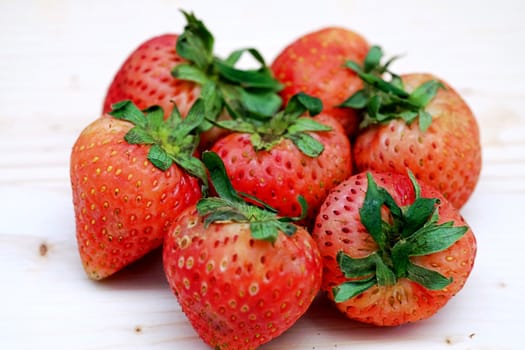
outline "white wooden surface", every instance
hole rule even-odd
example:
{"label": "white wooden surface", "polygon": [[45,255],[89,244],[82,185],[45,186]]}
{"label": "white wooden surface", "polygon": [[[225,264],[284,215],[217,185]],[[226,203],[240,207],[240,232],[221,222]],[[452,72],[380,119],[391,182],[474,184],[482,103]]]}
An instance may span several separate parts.
{"label": "white wooden surface", "polygon": [[383,1],[179,1],[27,1],[4,0],[0,2],[0,277],[0,348],[9,349],[207,349],[188,324],[165,281],[158,250],[107,282],[97,283],[87,280],[77,256],[68,171],[69,151],[79,131],[100,112],[105,91],[117,67],[133,48],[152,35],[181,31],[183,24],[178,8],[195,11],[215,33],[218,53],[255,44],[269,60],[287,43],[306,32],[331,24],[346,26],[363,34],[373,43],[380,43],[388,54],[407,54],[395,65],[399,72],[428,71],[445,79],[462,93],[480,120],[484,161],[480,184],[463,212],[478,238],[479,251],[474,270],[463,291],[433,318],[416,324],[388,329],[372,328],[345,319],[322,300],[315,302],[311,309],[292,329],[262,349],[411,349],[523,349],[525,318],[523,255],[525,232],[522,209],[525,198],[525,26],[525,2],[517,0],[481,1],[444,0],[424,2],[413,0]]}

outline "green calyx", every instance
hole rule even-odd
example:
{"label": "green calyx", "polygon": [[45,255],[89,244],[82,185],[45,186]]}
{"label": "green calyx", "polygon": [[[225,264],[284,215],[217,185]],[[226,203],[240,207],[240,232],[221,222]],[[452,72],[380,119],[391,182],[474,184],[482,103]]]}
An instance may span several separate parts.
{"label": "green calyx", "polygon": [[[237,192],[233,187],[228,177],[223,163],[220,157],[214,152],[207,151],[202,154],[202,159],[209,172],[211,181],[219,197],[206,197],[201,199],[197,204],[197,209],[200,215],[205,217],[204,222],[206,226],[212,223],[228,223],[232,222],[243,223],[249,223],[251,232],[254,239],[271,241],[273,243],[277,238],[280,231],[287,235],[293,235],[297,228],[292,222],[298,221],[304,219],[307,211],[307,206],[306,202],[302,196],[297,197],[302,209],[302,215],[299,217],[279,217],[275,209],[254,197]],[[257,204],[247,203],[246,198]]]}
{"label": "green calyx", "polygon": [[[365,258],[353,258],[341,251],[336,255],[339,266],[344,275],[351,280],[333,288],[335,302],[343,302],[360,294],[374,285],[384,286],[393,285],[401,278],[407,278],[430,290],[441,290],[452,282],[452,278],[448,278],[433,270],[414,264],[410,258],[416,256],[423,256],[442,251],[450,247],[468,231],[468,226],[453,226],[453,222],[437,224],[439,216],[437,206],[440,201],[436,198],[422,198],[420,192],[420,188],[413,175],[409,173],[416,195],[416,199],[411,205],[404,207],[399,207],[389,193],[383,188],[377,186],[371,174],[367,174],[368,187],[363,205],[359,212],[361,221],[378,246],[378,250]],[[386,207],[389,211],[389,222],[383,221],[382,210]]]}
{"label": "green calyx", "polygon": [[[347,107],[359,110],[363,113],[363,120],[360,127],[364,128],[372,124],[384,123],[394,119],[402,118],[408,125],[419,117],[419,126],[421,131],[426,131],[432,122],[432,116],[424,109],[435,96],[439,88],[446,88],[443,84],[436,80],[427,81],[410,93],[405,90],[402,80],[399,76],[389,70],[389,65],[399,57],[393,57],[384,64],[380,64],[383,54],[381,47],[373,46],[369,51],[362,66],[353,61],[346,61],[346,67],[357,73],[364,83],[364,88],[355,93],[342,103],[339,107]],[[381,77],[387,72],[391,78],[387,81]]]}
{"label": "green calyx", "polygon": [[203,163],[193,155],[199,142],[199,137],[195,135],[195,131],[205,118],[204,107],[204,102],[199,99],[193,105],[186,118],[182,118],[175,104],[170,117],[164,121],[164,113],[162,108],[158,106],[153,106],[141,112],[132,101],[122,101],[114,104],[109,114],[117,119],[128,121],[134,125],[124,137],[129,144],[140,144],[151,145],[148,155],[148,159],[153,165],[164,172],[175,163],[193,176],[201,180],[205,190],[207,186],[207,174]]}
{"label": "green calyx", "polygon": [[316,157],[320,155],[324,149],[324,145],[307,133],[310,132],[316,132],[331,131],[330,127],[322,124],[310,118],[303,117],[303,114],[307,112],[312,116],[319,114],[322,110],[323,106],[321,100],[303,93],[298,93],[291,98],[284,110],[280,111],[271,117],[262,119],[240,119],[220,121],[215,123],[220,127],[233,131],[251,134],[251,142],[255,150],[269,150],[281,142],[284,137],[291,140],[300,151],[306,155],[312,157]]}
{"label": "green calyx", "polygon": [[[183,32],[179,37],[176,46],[177,53],[189,62],[174,67],[171,74],[178,79],[192,81],[201,86],[201,97],[205,102],[206,113],[212,123],[216,119],[225,108],[232,118],[263,118],[271,116],[281,107],[282,101],[278,93],[283,87],[274,77],[261,54],[255,49],[251,48],[236,50],[224,60],[213,55],[214,38],[204,24],[191,13],[181,11],[187,20],[187,24]],[[242,69],[235,67],[245,52],[250,54],[260,66],[258,69]],[[206,120],[201,126],[202,131],[209,129],[213,124]]]}

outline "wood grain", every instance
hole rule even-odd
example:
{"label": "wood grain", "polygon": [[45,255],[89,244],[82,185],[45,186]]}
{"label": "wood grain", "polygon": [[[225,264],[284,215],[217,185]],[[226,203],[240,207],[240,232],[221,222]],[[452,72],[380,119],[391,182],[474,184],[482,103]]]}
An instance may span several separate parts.
{"label": "wood grain", "polygon": [[262,347],[266,349],[397,349],[401,346],[410,349],[517,349],[522,347],[521,333],[525,324],[524,282],[521,258],[525,228],[521,210],[525,197],[525,41],[524,2],[509,0],[492,1],[360,1],[327,0],[322,2],[234,1],[223,3],[204,1],[34,1],[0,1],[0,273],[3,279],[0,295],[0,342],[2,349],[207,349],[187,322],[165,281],[159,250],[107,281],[97,283],[87,280],[77,256],[69,181],[69,151],[79,132],[101,112],[103,95],[116,69],[127,54],[146,38],[160,33],[181,31],[183,24],[178,9],[193,10],[215,32],[219,54],[255,43],[270,61],[282,47],[301,34],[328,25],[341,25],[355,30],[384,47],[387,54],[406,54],[396,67],[399,72],[424,71],[438,75],[460,91],[479,119],[483,146],[483,172],[475,193],[462,212],[478,237],[479,251],[474,270],[464,290],[433,318],[413,325],[385,329],[375,328],[346,320],[323,299],[317,300],[307,314],[284,335]]}

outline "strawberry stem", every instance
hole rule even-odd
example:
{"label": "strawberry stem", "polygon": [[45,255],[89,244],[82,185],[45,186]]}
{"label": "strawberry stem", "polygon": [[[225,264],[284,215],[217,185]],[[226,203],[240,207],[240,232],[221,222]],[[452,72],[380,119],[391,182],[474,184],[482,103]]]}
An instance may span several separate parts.
{"label": "strawberry stem", "polygon": [[[435,198],[423,198],[418,184],[413,175],[409,173],[416,197],[411,205],[404,207],[399,207],[392,197],[384,188],[378,187],[370,173],[367,173],[368,186],[363,205],[359,211],[361,221],[378,246],[378,250],[365,258],[353,258],[341,251],[337,255],[338,264],[341,270],[350,281],[345,282],[333,289],[334,297],[337,302],[345,301],[361,293],[374,285],[394,285],[399,278],[407,278],[430,290],[439,290],[444,288],[453,281],[435,271],[416,265],[411,261],[411,257],[428,255],[448,249],[468,231],[468,226],[453,226],[453,222],[437,224],[439,218],[438,209],[439,200]],[[388,209],[391,219],[387,222],[383,220],[385,207]]]}
{"label": "strawberry stem", "polygon": [[[262,55],[254,48],[239,49],[231,53],[225,60],[214,55],[214,38],[203,22],[198,19],[191,13],[181,11],[185,17],[187,22],[183,32],[179,37],[176,46],[177,53],[188,62],[177,65],[172,69],[172,75],[178,79],[192,81],[201,86],[201,97],[205,102],[206,115],[214,122],[225,108],[233,119],[243,118],[253,118],[257,119],[270,117],[280,108],[282,101],[277,93],[284,87],[273,76]],[[256,69],[240,69],[235,66],[244,54],[249,54],[260,66]],[[214,125],[205,120],[201,127],[203,131]]]}
{"label": "strawberry stem", "polygon": [[172,112],[168,120],[163,119],[164,113],[161,107],[155,106],[148,108],[143,111],[139,110],[133,102],[126,100],[114,104],[109,114],[115,118],[128,121],[134,125],[124,137],[129,144],[150,145],[148,160],[156,167],[163,171],[176,164],[185,170],[191,175],[200,179],[205,191],[207,187],[207,174],[203,163],[193,155],[200,140],[194,132],[204,119],[204,102],[199,99],[193,105],[186,118],[182,118],[175,104]]}
{"label": "strawberry stem", "polygon": [[[362,66],[353,61],[347,61],[345,66],[357,74],[364,83],[365,87],[355,93],[342,103],[340,107],[354,108],[363,114],[363,120],[360,127],[365,128],[372,124],[385,123],[391,120],[401,118],[409,125],[419,116],[419,126],[421,131],[426,131],[432,122],[432,116],[424,109],[435,96],[440,88],[446,88],[443,84],[436,80],[427,81],[410,93],[405,90],[401,78],[389,70],[389,66],[397,57],[392,58],[382,65],[381,60],[383,53],[381,47],[373,46],[369,51]],[[390,76],[389,82],[381,77],[387,72]]]}

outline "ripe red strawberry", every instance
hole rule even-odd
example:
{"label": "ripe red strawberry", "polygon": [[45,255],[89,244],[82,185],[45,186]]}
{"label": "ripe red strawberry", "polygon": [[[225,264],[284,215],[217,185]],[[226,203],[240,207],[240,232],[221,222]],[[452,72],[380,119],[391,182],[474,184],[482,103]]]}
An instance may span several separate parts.
{"label": "ripe red strawberry", "polygon": [[109,87],[103,105],[103,114],[111,111],[113,104],[124,100],[132,100],[140,110],[153,105],[160,105],[168,116],[174,101],[182,114],[184,117],[200,94],[200,86],[194,82],[177,79],[172,76],[171,72],[174,67],[187,61],[177,54],[176,45],[179,36],[175,34],[164,34],[147,40],[131,53],[119,69]]}
{"label": "ripe red strawberry", "polygon": [[328,115],[322,114],[313,119],[308,117],[300,117],[308,108],[312,114],[318,113],[322,108],[319,100],[304,94],[299,94],[291,99],[286,109],[267,122],[256,125],[244,122],[234,125],[230,123],[221,125],[227,128],[231,127],[239,132],[230,134],[218,141],[212,148],[223,160],[229,176],[236,190],[256,197],[278,210],[282,216],[296,216],[300,214],[300,207],[296,201],[297,195],[303,195],[308,205],[308,218],[314,217],[317,209],[330,189],[351,175],[351,154],[349,141],[339,123]]}
{"label": "ripe red strawberry", "polygon": [[[396,76],[389,82],[376,77],[354,64],[350,64],[351,68],[358,72],[366,83],[366,87],[351,97],[345,104],[357,108],[361,108],[365,113],[363,125],[364,129],[356,136],[353,153],[357,171],[371,170],[405,173],[409,168],[417,178],[435,187],[457,208],[461,208],[470,197],[474,190],[478,181],[481,169],[481,145],[478,125],[474,115],[463,99],[452,87],[441,80],[429,74],[408,74],[400,77]],[[381,57],[380,50],[366,58],[374,57],[367,64],[371,67],[377,66]]]}
{"label": "ripe red strawberry", "polygon": [[352,135],[357,131],[359,123],[359,115],[351,109],[343,109],[338,107],[347,97],[362,88],[362,83],[355,73],[343,67],[347,59],[362,63],[370,47],[364,38],[358,34],[347,29],[336,27],[328,27],[302,36],[285,48],[274,61],[271,66],[276,78],[284,84],[284,88],[281,92],[284,102],[289,101],[291,97],[299,92],[303,92],[321,99],[326,112],[332,115],[341,123],[348,134]]}
{"label": "ripe red strawberry", "polygon": [[72,150],[70,162],[70,173],[76,224],[76,234],[81,260],[88,276],[96,280],[106,278],[160,245],[176,215],[202,197],[198,177],[206,181],[205,169],[200,161],[191,157],[198,140],[189,133],[202,122],[204,108],[201,102],[196,103],[184,121],[176,112],[163,124],[163,109],[153,107],[147,111],[147,117],[128,101],[115,105],[116,109],[111,112],[115,118],[107,116],[97,119],[81,132]]}
{"label": "ripe red strawberry", "polygon": [[319,290],[322,276],[322,267],[318,249],[307,231],[283,218],[278,218],[275,213],[247,203],[231,187],[220,159],[215,153],[205,152],[202,157],[209,169],[213,184],[221,197],[212,197],[201,200],[198,204],[185,210],[176,220],[165,240],[163,251],[163,261],[167,279],[183,311],[201,338],[215,349],[254,349],[278,336],[294,324],[306,311]]}
{"label": "ripe red strawberry", "polygon": [[382,326],[393,326],[428,318],[445,305],[464,285],[473,267],[476,253],[476,241],[472,232],[457,210],[434,188],[407,175],[391,173],[358,173],[332,190],[320,210],[312,234],[321,252],[324,267],[322,288],[341,311],[351,319]]}
{"label": "ripe red strawberry", "polygon": [[[182,34],[166,34],[147,40],[129,55],[116,74],[107,92],[104,103],[103,113],[110,111],[112,104],[124,100],[132,100],[141,110],[153,105],[160,105],[164,110],[167,118],[172,107],[172,100],[176,103],[183,117],[187,114],[191,106],[199,96],[206,100],[206,113],[208,119],[227,118],[230,113],[235,117],[243,115],[269,116],[276,112],[281,105],[281,100],[277,93],[282,86],[274,79],[261,54],[254,49],[236,50],[224,60],[214,56],[214,38],[203,23],[192,14],[183,11],[187,24]],[[242,70],[234,66],[245,52],[251,54],[260,65],[258,69]],[[216,130],[202,135],[201,145],[204,149],[222,134]],[[205,121],[200,127],[202,132],[210,129],[213,125]]]}

